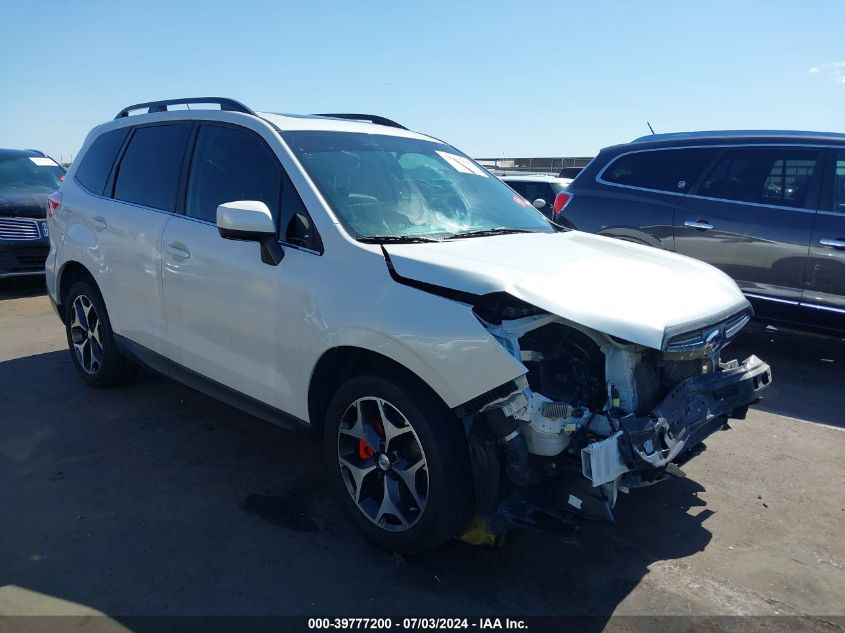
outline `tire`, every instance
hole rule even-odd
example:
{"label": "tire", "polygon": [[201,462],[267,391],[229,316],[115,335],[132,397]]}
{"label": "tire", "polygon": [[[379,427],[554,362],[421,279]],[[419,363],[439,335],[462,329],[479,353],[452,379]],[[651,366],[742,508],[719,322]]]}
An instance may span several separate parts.
{"label": "tire", "polygon": [[[383,549],[406,553],[415,553],[431,549],[462,532],[474,514],[471,468],[464,431],[460,422],[442,402],[422,383],[400,376],[388,380],[377,375],[363,375],[352,378],[339,388],[329,404],[324,431],[325,456],[331,484],[349,513],[370,541]],[[389,503],[385,503],[385,492],[389,489]],[[381,434],[375,419],[381,419]],[[415,461],[419,456],[424,464]]]}
{"label": "tire", "polygon": [[120,353],[116,344],[106,308],[98,289],[89,281],[82,280],[74,283],[64,301],[66,332],[69,350],[76,370],[88,386],[96,388],[112,387],[126,384],[135,377],[139,369],[138,365]]}

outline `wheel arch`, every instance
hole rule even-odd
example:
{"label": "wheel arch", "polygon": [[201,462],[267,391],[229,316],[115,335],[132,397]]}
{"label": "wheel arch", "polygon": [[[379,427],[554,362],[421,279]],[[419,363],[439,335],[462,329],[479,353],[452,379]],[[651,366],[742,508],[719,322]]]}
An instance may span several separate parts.
{"label": "wheel arch", "polygon": [[309,381],[307,402],[309,422],[314,428],[321,429],[324,424],[329,402],[336,391],[345,381],[354,376],[369,372],[374,373],[388,379],[392,376],[400,375],[415,382],[446,404],[435,388],[410,369],[392,358],[366,348],[349,345],[341,345],[326,350],[318,360],[314,367]]}
{"label": "wheel arch", "polygon": [[65,299],[73,284],[81,280],[89,281],[98,291],[100,290],[93,275],[81,262],[74,260],[69,260],[63,264],[57,276],[57,310],[63,323],[65,322],[64,305]]}

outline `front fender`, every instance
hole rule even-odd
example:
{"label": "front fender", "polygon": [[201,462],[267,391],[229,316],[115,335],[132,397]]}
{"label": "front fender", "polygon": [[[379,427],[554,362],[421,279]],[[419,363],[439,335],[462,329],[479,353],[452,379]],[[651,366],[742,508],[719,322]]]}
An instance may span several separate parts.
{"label": "front fender", "polygon": [[347,346],[369,350],[393,360],[412,372],[435,391],[449,408],[453,408],[526,373],[525,366],[505,351],[476,318],[470,306],[397,284],[392,290],[403,296],[394,309],[380,312],[381,320],[379,329],[356,325],[332,329],[328,334],[327,348]]}
{"label": "front fender", "polygon": [[[360,327],[343,328],[332,332],[330,337],[331,347],[352,347],[367,350],[384,356],[406,368],[432,388],[449,408],[454,408],[488,391],[520,376],[526,372],[525,367],[503,349],[473,317],[478,331],[474,332],[464,331],[461,336],[439,335],[434,331],[428,332],[415,331],[414,335],[398,334],[387,335],[376,330]],[[445,325],[442,319],[438,319],[440,327]]]}

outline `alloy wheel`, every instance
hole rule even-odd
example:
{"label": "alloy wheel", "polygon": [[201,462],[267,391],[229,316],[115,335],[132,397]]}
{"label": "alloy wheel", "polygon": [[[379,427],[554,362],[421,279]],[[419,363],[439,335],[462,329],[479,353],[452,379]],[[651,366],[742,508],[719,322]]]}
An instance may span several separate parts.
{"label": "alloy wheel", "polygon": [[101,335],[100,319],[91,300],[86,295],[78,295],[72,303],[72,318],[70,326],[70,332],[73,348],[80,366],[87,374],[96,374],[102,366],[103,350]]}
{"label": "alloy wheel", "polygon": [[422,515],[428,499],[429,485],[427,462],[419,438],[407,418],[391,403],[376,397],[364,397],[353,402],[344,413],[339,427],[337,444],[339,464],[347,490],[360,511],[379,528],[395,532],[405,531],[415,525]]}

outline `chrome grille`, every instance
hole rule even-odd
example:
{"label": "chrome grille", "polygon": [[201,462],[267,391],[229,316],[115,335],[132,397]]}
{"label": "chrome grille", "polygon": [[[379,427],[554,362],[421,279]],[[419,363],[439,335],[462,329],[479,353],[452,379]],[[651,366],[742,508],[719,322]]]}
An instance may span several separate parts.
{"label": "chrome grille", "polygon": [[743,313],[729,320],[725,325],[725,336],[729,339],[733,338],[750,320],[750,315],[746,313]]}
{"label": "chrome grille", "polygon": [[711,354],[718,351],[734,338],[749,321],[751,317],[750,313],[746,310],[716,324],[694,331],[678,335],[669,340],[663,350],[674,360],[688,360]]}
{"label": "chrome grille", "polygon": [[37,222],[30,219],[16,218],[0,217],[0,239],[9,240],[39,240],[40,234]]}

